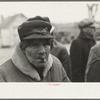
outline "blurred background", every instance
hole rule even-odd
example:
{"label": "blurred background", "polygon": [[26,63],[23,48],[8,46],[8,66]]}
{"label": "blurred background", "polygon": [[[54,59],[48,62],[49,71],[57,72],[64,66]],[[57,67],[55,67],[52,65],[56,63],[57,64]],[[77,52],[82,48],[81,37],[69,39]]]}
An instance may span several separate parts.
{"label": "blurred background", "polygon": [[[95,19],[97,24],[100,25],[100,2],[62,2],[49,2],[51,1],[46,2],[42,1],[44,2],[27,2],[23,1],[25,2],[0,2],[0,64],[1,64],[11,57],[13,51],[16,44],[20,41],[19,38],[17,30],[17,27],[29,18],[32,17],[39,15],[42,16],[48,16],[53,25],[54,25],[55,29],[54,33],[55,33],[56,40],[60,42],[64,45],[66,46],[66,48],[68,51],[69,53],[70,46],[72,42],[78,35],[80,31],[78,27],[78,23],[83,19],[88,17],[91,18],[91,17]],[[99,26],[96,30],[95,35],[96,42],[99,43],[100,37],[100,28]]]}

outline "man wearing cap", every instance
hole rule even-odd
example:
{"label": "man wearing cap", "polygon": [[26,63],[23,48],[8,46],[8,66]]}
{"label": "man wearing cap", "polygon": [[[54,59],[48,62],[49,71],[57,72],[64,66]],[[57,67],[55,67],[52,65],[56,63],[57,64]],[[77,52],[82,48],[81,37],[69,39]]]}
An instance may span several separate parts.
{"label": "man wearing cap", "polygon": [[94,37],[95,30],[96,26],[95,28],[95,23],[94,19],[85,19],[83,20],[79,23],[80,33],[78,37],[74,40],[73,41],[70,48],[70,53],[72,68],[72,81],[75,82],[84,82],[84,76],[87,63],[89,52],[91,47],[95,45],[95,41],[93,35]]}
{"label": "man wearing cap", "polygon": [[17,45],[11,58],[12,59],[10,59],[0,66],[0,82],[68,82],[70,81],[65,71],[60,62],[57,58],[50,54],[50,49],[52,48],[53,40],[54,36],[51,35],[52,30],[52,26],[50,22],[48,17],[46,17],[36,16],[36,17],[28,19],[28,20],[18,27],[18,32],[21,42]]}

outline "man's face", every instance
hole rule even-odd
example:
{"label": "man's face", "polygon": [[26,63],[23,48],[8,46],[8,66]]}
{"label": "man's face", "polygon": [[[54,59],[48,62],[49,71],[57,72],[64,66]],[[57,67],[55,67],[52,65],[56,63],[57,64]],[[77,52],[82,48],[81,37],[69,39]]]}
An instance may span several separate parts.
{"label": "man's face", "polygon": [[50,52],[50,40],[42,39],[35,39],[37,40],[33,40],[33,42],[29,45],[31,46],[26,47],[24,51],[26,56],[30,63],[34,65],[36,67],[44,67],[47,61],[48,61],[48,57]]}
{"label": "man's face", "polygon": [[88,35],[92,35],[93,36],[95,32],[95,28],[93,27],[85,27],[84,30]]}

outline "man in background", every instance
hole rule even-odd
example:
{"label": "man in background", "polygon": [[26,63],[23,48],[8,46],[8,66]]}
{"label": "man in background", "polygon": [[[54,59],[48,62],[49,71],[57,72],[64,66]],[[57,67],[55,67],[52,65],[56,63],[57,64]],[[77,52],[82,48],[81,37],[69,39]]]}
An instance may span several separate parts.
{"label": "man in background", "polygon": [[84,76],[87,63],[88,57],[90,50],[90,48],[96,44],[95,40],[94,39],[94,35],[96,27],[95,26],[95,20],[93,19],[87,19],[89,18],[82,20],[79,24],[80,32],[79,36],[74,40],[73,41],[70,48],[71,66],[72,64],[72,81],[75,82],[84,82]]}

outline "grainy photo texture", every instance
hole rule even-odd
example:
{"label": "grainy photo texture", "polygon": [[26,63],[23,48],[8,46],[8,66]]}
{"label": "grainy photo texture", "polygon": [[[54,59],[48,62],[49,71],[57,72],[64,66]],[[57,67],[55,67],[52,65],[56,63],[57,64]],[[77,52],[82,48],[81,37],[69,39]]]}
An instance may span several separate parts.
{"label": "grainy photo texture", "polygon": [[100,38],[100,3],[94,2],[95,3],[83,2],[79,3],[67,2],[0,2],[0,82],[62,82],[66,83],[77,82],[100,82],[100,74],[99,70],[100,62],[100,49],[99,51],[100,46],[99,42]]}

